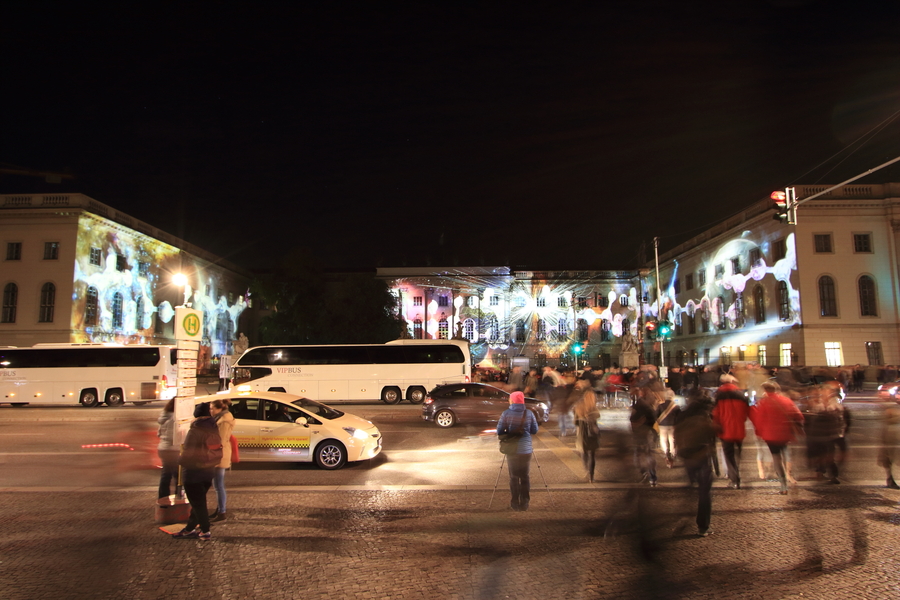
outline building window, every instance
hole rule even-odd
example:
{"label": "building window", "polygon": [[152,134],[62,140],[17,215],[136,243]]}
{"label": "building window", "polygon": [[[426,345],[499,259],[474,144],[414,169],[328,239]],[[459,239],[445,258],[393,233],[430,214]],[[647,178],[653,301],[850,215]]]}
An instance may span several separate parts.
{"label": "building window", "polygon": [[720,353],[719,362],[723,365],[730,365],[732,362],[731,351],[731,347],[727,346],[722,346],[720,349]]}
{"label": "building window", "polygon": [[6,260],[14,260],[16,261],[21,260],[21,252],[22,246],[21,242],[8,242],[7,245],[7,251]]}
{"label": "building window", "polygon": [[138,262],[138,275],[145,278],[149,277],[150,269],[150,263],[146,262]]}
{"label": "building window", "polygon": [[843,361],[842,351],[840,342],[824,342],[825,347],[826,361],[827,366],[832,367],[838,367],[844,364]]}
{"label": "building window", "polygon": [[629,299],[627,295],[623,294],[619,296],[619,302],[621,306],[626,307],[627,307],[629,303]]}
{"label": "building window", "polygon": [[724,330],[726,327],[726,322],[725,305],[723,297],[719,296],[714,300],[716,309],[717,319],[717,328],[720,330]]}
{"label": "building window", "polygon": [[413,306],[420,307],[423,305],[423,297],[421,296],[414,296],[413,299]]}
{"label": "building window", "polygon": [[817,253],[832,253],[832,238],[831,234],[814,234],[814,251]]}
{"label": "building window", "polygon": [[577,335],[577,339],[579,342],[583,342],[587,341],[588,337],[588,325],[585,319],[578,319],[576,326]]}
{"label": "building window", "polygon": [[599,293],[597,300],[597,305],[602,308],[608,308],[609,306],[609,300],[607,296],[600,294]]}
{"label": "building window", "polygon": [[859,253],[872,253],[871,234],[854,234],[854,252]]}
{"label": "building window", "polygon": [[767,364],[767,350],[765,345],[759,345],[758,350],[757,361],[759,365],[764,366]]}
{"label": "building window", "polygon": [[477,308],[478,298],[477,296],[471,296],[467,298],[466,302],[468,307],[473,308]]}
{"label": "building window", "polygon": [[578,297],[577,299],[578,307],[581,309],[587,308],[587,298],[585,297]]}
{"label": "building window", "polygon": [[772,252],[773,263],[786,257],[786,238],[781,238],[773,243]]}
{"label": "building window", "polygon": [[693,275],[692,273],[690,274],[686,274],[685,277],[685,287],[686,291],[692,290],[694,286],[693,281]]}
{"label": "building window", "polygon": [[126,257],[120,254],[116,256],[116,270],[120,272],[125,272],[128,268]]}
{"label": "building window", "polygon": [[755,319],[756,324],[761,324],[765,322],[766,318],[766,314],[765,295],[763,286],[757,285],[754,289],[753,297],[754,301]]}
{"label": "building window", "polygon": [[740,257],[733,257],[731,260],[732,274],[737,274],[741,273]]}
{"label": "building window", "polygon": [[560,308],[566,308],[568,307],[568,303],[566,298],[564,297],[559,297],[557,301],[559,309]]}
{"label": "building window", "polygon": [[464,337],[471,342],[477,341],[475,323],[474,319],[466,319],[463,326],[464,333]]}
{"label": "building window", "polygon": [[860,316],[878,316],[877,309],[877,302],[874,278],[864,275],[859,278],[858,286],[859,290]]}
{"label": "building window", "polygon": [[59,242],[45,242],[44,247],[44,260],[58,260],[59,248]]}
{"label": "building window", "polygon": [[703,353],[704,355],[704,364],[706,365],[710,364],[710,350],[709,348],[705,348]]}
{"label": "building window", "polygon": [[123,298],[121,293],[117,292],[113,295],[112,306],[112,325],[114,329],[121,329],[123,325]]}
{"label": "building window", "polygon": [[611,328],[611,324],[609,320],[603,319],[601,322],[600,330],[601,336],[600,342],[610,342],[612,338]]}
{"label": "building window", "polygon": [[692,316],[685,314],[682,315],[682,318],[687,320],[688,328],[688,334],[690,335],[696,333],[696,319],[700,317],[696,313]]}
{"label": "building window", "polygon": [[679,278],[675,278],[673,281],[673,289],[675,294],[680,294],[681,292],[681,283]]}
{"label": "building window", "polygon": [[718,280],[722,278],[724,274],[724,265],[722,264],[719,264],[715,265],[714,270],[715,279]]}
{"label": "building window", "polygon": [[749,260],[751,268],[756,267],[762,260],[761,256],[761,252],[759,248],[752,248],[749,253]]}
{"label": "building window", "polygon": [[791,343],[782,343],[779,350],[780,366],[785,367],[791,366],[792,362],[792,347]]}
{"label": "building window", "polygon": [[735,292],[734,295],[735,319],[735,327],[738,328],[743,327],[745,323],[745,308],[742,293]]}
{"label": "building window", "polygon": [[[135,330],[141,330],[146,327],[144,323],[145,319],[144,308],[144,296],[139,296],[136,301],[135,316]],[[233,339],[229,337],[225,339]]]}
{"label": "building window", "polygon": [[777,298],[779,310],[779,320],[786,321],[790,319],[790,298],[787,283],[784,281],[779,281],[777,285]]}
{"label": "building window", "polygon": [[701,310],[701,324],[702,332],[708,333],[710,329],[710,316],[708,307],[704,306]]}
{"label": "building window", "polygon": [[546,299],[543,297],[538,297],[536,301],[536,305],[538,308],[542,308],[546,307]]}
{"label": "building window", "polygon": [[703,269],[698,272],[698,284],[701,288],[702,287],[706,285],[706,273],[705,269]]}
{"label": "building window", "polygon": [[559,341],[563,341],[567,339],[569,334],[568,333],[568,325],[566,319],[561,319],[558,323],[557,329],[558,331],[557,336]]}
{"label": "building window", "polygon": [[516,343],[524,343],[526,340],[525,324],[523,320],[517,320],[515,327]]}
{"label": "building window", "polygon": [[416,317],[413,323],[413,339],[424,339],[423,328],[423,323],[420,317]]}
{"label": "building window", "polygon": [[39,322],[46,323],[52,323],[54,318],[55,294],[55,285],[48,282],[43,285],[41,291],[41,296],[39,316]]}
{"label": "building window", "polygon": [[829,276],[826,275],[819,278],[818,286],[819,288],[820,316],[825,317],[836,317],[837,315],[835,287],[834,280]]}
{"label": "building window", "polygon": [[546,335],[546,322],[542,319],[538,319],[536,329],[536,339],[539,341],[545,341]]}
{"label": "building window", "polygon": [[5,323],[15,323],[16,319],[17,299],[17,285],[13,283],[8,283],[4,288],[2,312],[2,317],[0,317],[0,322]]}
{"label": "building window", "polygon": [[883,356],[881,342],[865,342],[868,365],[884,365],[884,361]]}
{"label": "building window", "polygon": [[438,339],[448,339],[449,335],[449,326],[447,318],[441,318],[438,323]]}
{"label": "building window", "polygon": [[84,322],[85,326],[96,326],[98,317],[98,290],[94,287],[88,287],[86,294],[85,307],[85,313]]}
{"label": "building window", "polygon": [[490,306],[498,306],[499,304],[499,296],[494,295],[490,297],[490,301],[489,302]]}
{"label": "building window", "polygon": [[526,305],[526,299],[522,296],[517,296],[515,299],[515,306],[518,308],[524,308]]}
{"label": "building window", "polygon": [[675,327],[675,332],[674,332],[676,336],[682,336],[684,332],[683,329],[683,317],[681,320],[677,319],[676,318]]}
{"label": "building window", "polygon": [[449,302],[449,297],[445,295],[439,295],[438,298],[438,306],[441,307],[449,307],[450,303]]}
{"label": "building window", "polygon": [[499,328],[498,321],[495,315],[492,314],[487,317],[487,333],[489,341],[496,342],[499,338]]}
{"label": "building window", "polygon": [[100,248],[91,247],[90,253],[89,264],[96,266],[101,266],[101,252]]}

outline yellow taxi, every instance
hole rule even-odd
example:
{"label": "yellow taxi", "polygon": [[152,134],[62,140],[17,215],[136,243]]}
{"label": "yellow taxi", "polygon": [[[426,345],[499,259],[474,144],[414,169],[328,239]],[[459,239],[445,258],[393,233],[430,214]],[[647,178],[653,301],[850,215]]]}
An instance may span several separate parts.
{"label": "yellow taxi", "polygon": [[341,468],[347,463],[371,459],[379,454],[382,448],[382,437],[379,430],[372,422],[300,396],[278,392],[248,392],[237,390],[195,398],[195,404],[225,399],[232,401],[230,409],[235,419],[233,434],[237,440],[241,461],[315,462],[320,468],[330,470]]}

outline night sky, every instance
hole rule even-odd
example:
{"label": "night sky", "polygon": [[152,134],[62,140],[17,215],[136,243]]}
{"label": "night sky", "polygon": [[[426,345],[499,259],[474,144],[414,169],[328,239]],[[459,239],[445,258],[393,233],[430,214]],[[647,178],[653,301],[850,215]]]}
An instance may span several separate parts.
{"label": "night sky", "polygon": [[[900,6],[895,0],[643,1],[589,3],[297,3],[216,3],[145,3],[121,9],[99,4],[4,3],[0,11],[0,166],[71,173],[76,178],[53,185],[40,179],[0,174],[0,192],[81,192],[249,268],[268,267],[296,248],[333,267],[509,265],[515,267],[612,269],[638,267],[639,246],[660,235],[662,251],[786,185],[840,182],[900,155]],[[893,165],[862,182],[900,181],[900,166]]]}

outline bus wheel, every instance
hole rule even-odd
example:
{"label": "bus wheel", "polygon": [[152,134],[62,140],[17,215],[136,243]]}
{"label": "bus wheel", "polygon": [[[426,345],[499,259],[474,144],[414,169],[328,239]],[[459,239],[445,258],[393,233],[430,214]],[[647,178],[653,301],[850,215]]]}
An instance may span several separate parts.
{"label": "bus wheel", "polygon": [[107,391],[106,396],[104,401],[106,405],[111,407],[116,406],[120,406],[124,403],[123,394],[121,389],[112,389]]}
{"label": "bus wheel", "polygon": [[424,400],[426,396],[426,390],[421,387],[410,387],[407,392],[407,398],[410,403],[415,404],[421,404]]}
{"label": "bus wheel", "polygon": [[455,416],[452,411],[445,409],[441,409],[434,417],[434,421],[439,427],[443,428],[447,428],[451,427],[455,424],[456,420]]}
{"label": "bus wheel", "polygon": [[333,470],[341,468],[346,462],[346,451],[344,446],[339,442],[332,440],[326,440],[317,447],[315,453],[315,460],[318,467],[327,470]]}
{"label": "bus wheel", "polygon": [[387,404],[397,404],[402,398],[402,396],[399,388],[393,387],[388,387],[383,389],[381,396],[382,401]]}
{"label": "bus wheel", "polygon": [[98,401],[97,392],[95,389],[87,389],[82,391],[80,398],[80,403],[85,407],[93,407],[98,405]]}

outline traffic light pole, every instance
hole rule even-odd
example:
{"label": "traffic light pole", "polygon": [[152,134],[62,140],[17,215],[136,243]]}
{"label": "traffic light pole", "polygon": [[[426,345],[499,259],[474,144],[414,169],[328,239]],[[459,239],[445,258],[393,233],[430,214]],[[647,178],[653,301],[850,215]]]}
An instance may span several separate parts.
{"label": "traffic light pole", "polygon": [[[663,323],[662,306],[662,301],[660,283],[659,263],[658,252],[658,237],[654,237],[654,246],[657,294],[657,316],[658,322]],[[657,334],[657,339],[659,343],[660,353],[660,358],[659,373],[660,379],[664,381],[667,375],[666,371],[666,367],[664,363],[664,343],[663,336]]]}

